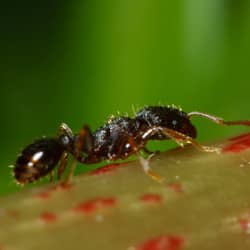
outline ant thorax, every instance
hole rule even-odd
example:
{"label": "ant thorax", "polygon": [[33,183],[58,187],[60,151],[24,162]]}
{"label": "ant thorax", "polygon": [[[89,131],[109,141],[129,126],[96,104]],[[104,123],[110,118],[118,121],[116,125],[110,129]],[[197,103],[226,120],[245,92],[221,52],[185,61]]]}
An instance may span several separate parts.
{"label": "ant thorax", "polygon": [[146,107],[139,111],[134,118],[130,118],[124,116],[110,119],[107,123],[98,129],[93,134],[93,147],[92,154],[88,158],[105,160],[103,159],[122,159],[128,157],[129,155],[137,152],[144,148],[148,140],[156,140],[169,139],[168,136],[160,131],[156,132],[144,139],[143,136],[151,129],[160,127],[172,129],[176,131],[181,132],[191,137],[195,137],[196,131],[194,127],[189,120],[186,113],[178,109],[171,107],[165,107],[158,106],[154,107]]}
{"label": "ant thorax", "polygon": [[138,131],[135,120],[128,117],[119,117],[115,118],[108,120],[110,121],[98,129],[93,133],[93,148],[92,152],[97,158],[106,159],[112,159],[125,158],[130,154],[134,152],[133,146],[135,146],[130,144],[136,144],[136,138]]}

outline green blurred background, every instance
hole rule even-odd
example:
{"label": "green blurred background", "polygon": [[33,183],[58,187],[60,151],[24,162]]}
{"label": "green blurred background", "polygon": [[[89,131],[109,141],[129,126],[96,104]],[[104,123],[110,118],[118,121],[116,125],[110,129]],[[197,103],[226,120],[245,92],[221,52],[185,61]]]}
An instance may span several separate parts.
{"label": "green blurred background", "polygon": [[[2,109],[1,116],[1,144],[0,195],[18,189],[11,176],[8,166],[14,163],[18,152],[25,146],[43,135],[55,135],[60,122],[66,122],[74,131],[78,131],[82,124],[87,123],[94,129],[103,124],[108,116],[117,112],[133,114],[132,106],[154,105],[159,103],[180,105],[186,112],[197,110],[214,114],[229,119],[250,119],[249,103],[250,83],[250,1],[244,0],[190,0],[184,1],[122,0],[90,1],[86,0],[48,1],[8,3],[1,7],[1,39],[0,43],[1,57],[1,67],[0,104]],[[247,128],[232,128],[220,127],[204,119],[194,118],[194,122],[198,128],[200,141],[204,142],[247,131]],[[77,171],[83,171],[84,167],[79,166]],[[162,148],[162,143],[156,145]]]}

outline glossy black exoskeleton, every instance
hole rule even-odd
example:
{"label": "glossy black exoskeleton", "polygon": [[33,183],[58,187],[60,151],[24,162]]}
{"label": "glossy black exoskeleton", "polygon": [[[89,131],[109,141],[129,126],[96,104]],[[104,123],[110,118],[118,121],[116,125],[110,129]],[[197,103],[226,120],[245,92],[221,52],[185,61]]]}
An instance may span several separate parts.
{"label": "glossy black exoskeleton", "polygon": [[37,140],[33,143],[26,147],[21,153],[16,162],[14,171],[15,177],[20,183],[32,182],[48,174],[52,171],[59,161],[63,152],[63,147],[59,144],[57,140],[52,138],[45,138]]}
{"label": "glossy black exoskeleton", "polygon": [[14,176],[18,183],[23,184],[33,182],[37,180],[46,175],[51,174],[57,164],[61,161],[60,167],[58,169],[58,175],[59,179],[63,172],[66,165],[67,158],[69,153],[73,153],[74,136],[72,132],[65,123],[60,125],[57,138],[42,138],[35,141],[24,149],[22,151],[18,157],[14,166]]}
{"label": "glossy black exoskeleton", "polygon": [[66,124],[62,124],[59,129],[58,136],[54,138],[43,138],[36,141],[29,145],[22,151],[17,160],[14,167],[14,176],[18,183],[23,184],[35,181],[42,177],[52,173],[55,167],[60,162],[58,169],[58,177],[60,178],[66,167],[68,155],[72,155],[74,159],[71,165],[67,182],[73,173],[74,166],[77,161],[84,164],[90,164],[99,162],[105,160],[111,160],[124,159],[134,154],[138,156],[145,172],[154,179],[160,181],[161,177],[155,174],[149,166],[148,161],[140,156],[140,151],[150,152],[146,147],[148,140],[160,140],[173,139],[180,145],[191,144],[200,150],[210,152],[217,152],[221,149],[201,145],[194,140],[197,134],[196,129],[190,122],[190,117],[195,115],[205,117],[218,124],[225,125],[239,125],[250,126],[250,121],[225,121],[220,118],[200,112],[193,112],[187,113],[173,106],[150,106],[144,108],[137,112],[133,118],[123,116],[109,119],[107,123],[92,133],[88,126],[83,126],[79,133],[74,134]]}

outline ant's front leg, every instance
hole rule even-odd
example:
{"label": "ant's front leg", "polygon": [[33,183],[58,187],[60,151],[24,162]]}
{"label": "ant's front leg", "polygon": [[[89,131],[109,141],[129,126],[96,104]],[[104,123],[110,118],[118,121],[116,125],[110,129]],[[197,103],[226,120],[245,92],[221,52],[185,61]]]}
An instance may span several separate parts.
{"label": "ant's front leg", "polygon": [[74,147],[74,155],[76,156],[81,156],[83,151],[88,154],[92,151],[93,147],[93,137],[90,128],[86,125],[84,125],[81,129],[77,136],[76,137]]}
{"label": "ant's front leg", "polygon": [[79,133],[75,136],[73,148],[72,153],[74,158],[71,163],[69,169],[68,176],[67,176],[65,181],[66,183],[70,182],[73,176],[74,171],[77,161],[82,162],[80,163],[85,163],[84,159],[87,157],[83,156],[83,152],[89,155],[92,150],[93,146],[93,137],[91,132],[88,126],[86,125],[84,125],[81,129]]}
{"label": "ant's front leg", "polygon": [[174,130],[168,128],[162,127],[152,127],[146,131],[142,137],[143,140],[147,141],[152,135],[160,133],[164,135],[168,138],[169,138],[173,139],[176,143],[182,147],[186,144],[191,144],[199,150],[201,151],[208,152],[215,152],[219,153],[221,150],[221,149],[217,147],[213,147],[207,146],[200,144],[191,137]]}
{"label": "ant's front leg", "polygon": [[60,160],[60,163],[57,170],[57,179],[60,180],[63,173],[67,165],[68,155],[68,153],[64,152]]}

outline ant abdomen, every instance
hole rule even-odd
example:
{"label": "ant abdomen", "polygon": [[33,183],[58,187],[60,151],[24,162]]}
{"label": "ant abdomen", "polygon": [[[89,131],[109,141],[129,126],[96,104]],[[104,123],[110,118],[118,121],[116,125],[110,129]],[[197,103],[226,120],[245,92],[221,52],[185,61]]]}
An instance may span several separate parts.
{"label": "ant abdomen", "polygon": [[58,143],[57,139],[53,138],[44,138],[37,140],[31,144],[26,147],[21,153],[18,158],[14,166],[14,176],[18,183],[22,184],[29,183],[41,178],[41,177],[45,176],[53,170],[59,161],[62,155],[64,150],[62,146]]}

